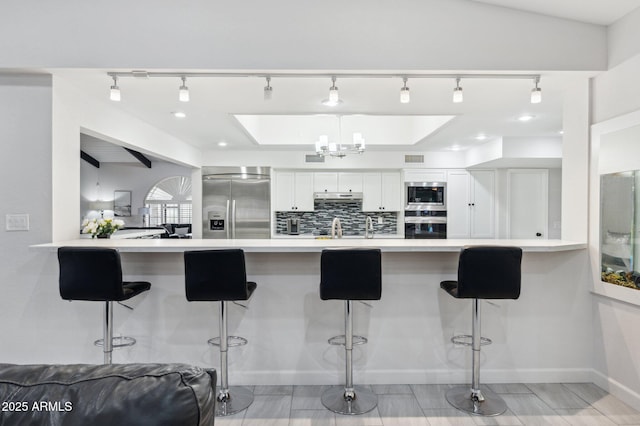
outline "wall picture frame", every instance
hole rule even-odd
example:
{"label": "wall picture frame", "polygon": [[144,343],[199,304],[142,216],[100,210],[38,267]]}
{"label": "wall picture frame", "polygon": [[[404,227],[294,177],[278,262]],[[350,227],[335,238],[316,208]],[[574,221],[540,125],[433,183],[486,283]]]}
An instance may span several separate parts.
{"label": "wall picture frame", "polygon": [[119,217],[131,217],[131,200],[132,198],[130,190],[114,190],[114,216]]}

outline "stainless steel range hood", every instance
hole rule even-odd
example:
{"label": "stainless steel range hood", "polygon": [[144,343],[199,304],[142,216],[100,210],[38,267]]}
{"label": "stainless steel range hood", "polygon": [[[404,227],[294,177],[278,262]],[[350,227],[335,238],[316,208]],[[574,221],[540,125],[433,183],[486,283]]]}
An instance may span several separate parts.
{"label": "stainless steel range hood", "polygon": [[316,192],[313,199],[318,200],[343,201],[347,201],[362,200],[363,196],[362,192]]}

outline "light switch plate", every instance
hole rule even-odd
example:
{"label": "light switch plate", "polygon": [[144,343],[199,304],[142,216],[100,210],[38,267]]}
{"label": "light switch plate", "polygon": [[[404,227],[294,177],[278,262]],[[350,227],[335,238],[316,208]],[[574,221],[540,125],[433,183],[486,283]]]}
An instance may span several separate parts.
{"label": "light switch plate", "polygon": [[384,217],[380,216],[378,218],[378,224],[382,225],[383,223],[383,218]]}
{"label": "light switch plate", "polygon": [[29,214],[6,214],[5,229],[7,231],[29,231]]}

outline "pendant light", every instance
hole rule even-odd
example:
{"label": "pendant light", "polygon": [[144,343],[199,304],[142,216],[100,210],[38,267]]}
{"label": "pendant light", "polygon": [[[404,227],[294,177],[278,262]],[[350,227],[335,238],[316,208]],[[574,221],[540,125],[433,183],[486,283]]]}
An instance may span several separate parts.
{"label": "pendant light", "polygon": [[338,89],[335,84],[336,82],[336,76],[332,77],[332,85],[329,90],[329,97],[328,99],[330,103],[336,104],[340,101]]}
{"label": "pendant light", "polygon": [[113,84],[110,88],[110,100],[118,102],[121,101],[121,96],[120,89],[117,84],[117,77],[113,75]]}
{"label": "pendant light", "polygon": [[531,103],[534,104],[541,103],[542,97],[541,88],[538,87],[539,82],[540,78],[536,77],[534,81],[535,81],[535,87],[532,89],[531,94]]}
{"label": "pendant light", "polygon": [[454,88],[453,95],[453,102],[456,103],[462,103],[463,101],[463,90],[461,86],[459,85],[460,81],[460,78],[456,78],[456,87]]}
{"label": "pendant light", "polygon": [[273,89],[270,85],[271,78],[268,76],[266,77],[266,81],[267,85],[264,88],[264,100],[270,100],[272,99]]}
{"label": "pendant light", "polygon": [[408,87],[407,86],[407,79],[405,76],[403,79],[404,86],[400,89],[400,102],[405,104],[410,102],[410,91]]}
{"label": "pendant light", "polygon": [[182,78],[182,84],[179,88],[179,101],[184,102],[189,102],[190,100],[190,96],[188,87],[186,85],[186,77],[182,75],[181,80]]}

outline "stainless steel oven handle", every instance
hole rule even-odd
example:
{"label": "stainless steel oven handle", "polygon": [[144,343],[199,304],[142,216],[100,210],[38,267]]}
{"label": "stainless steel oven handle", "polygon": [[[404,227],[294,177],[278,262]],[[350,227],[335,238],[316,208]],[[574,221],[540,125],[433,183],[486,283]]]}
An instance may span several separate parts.
{"label": "stainless steel oven handle", "polygon": [[405,217],[405,223],[416,224],[446,224],[447,222],[447,218],[445,217]]}

